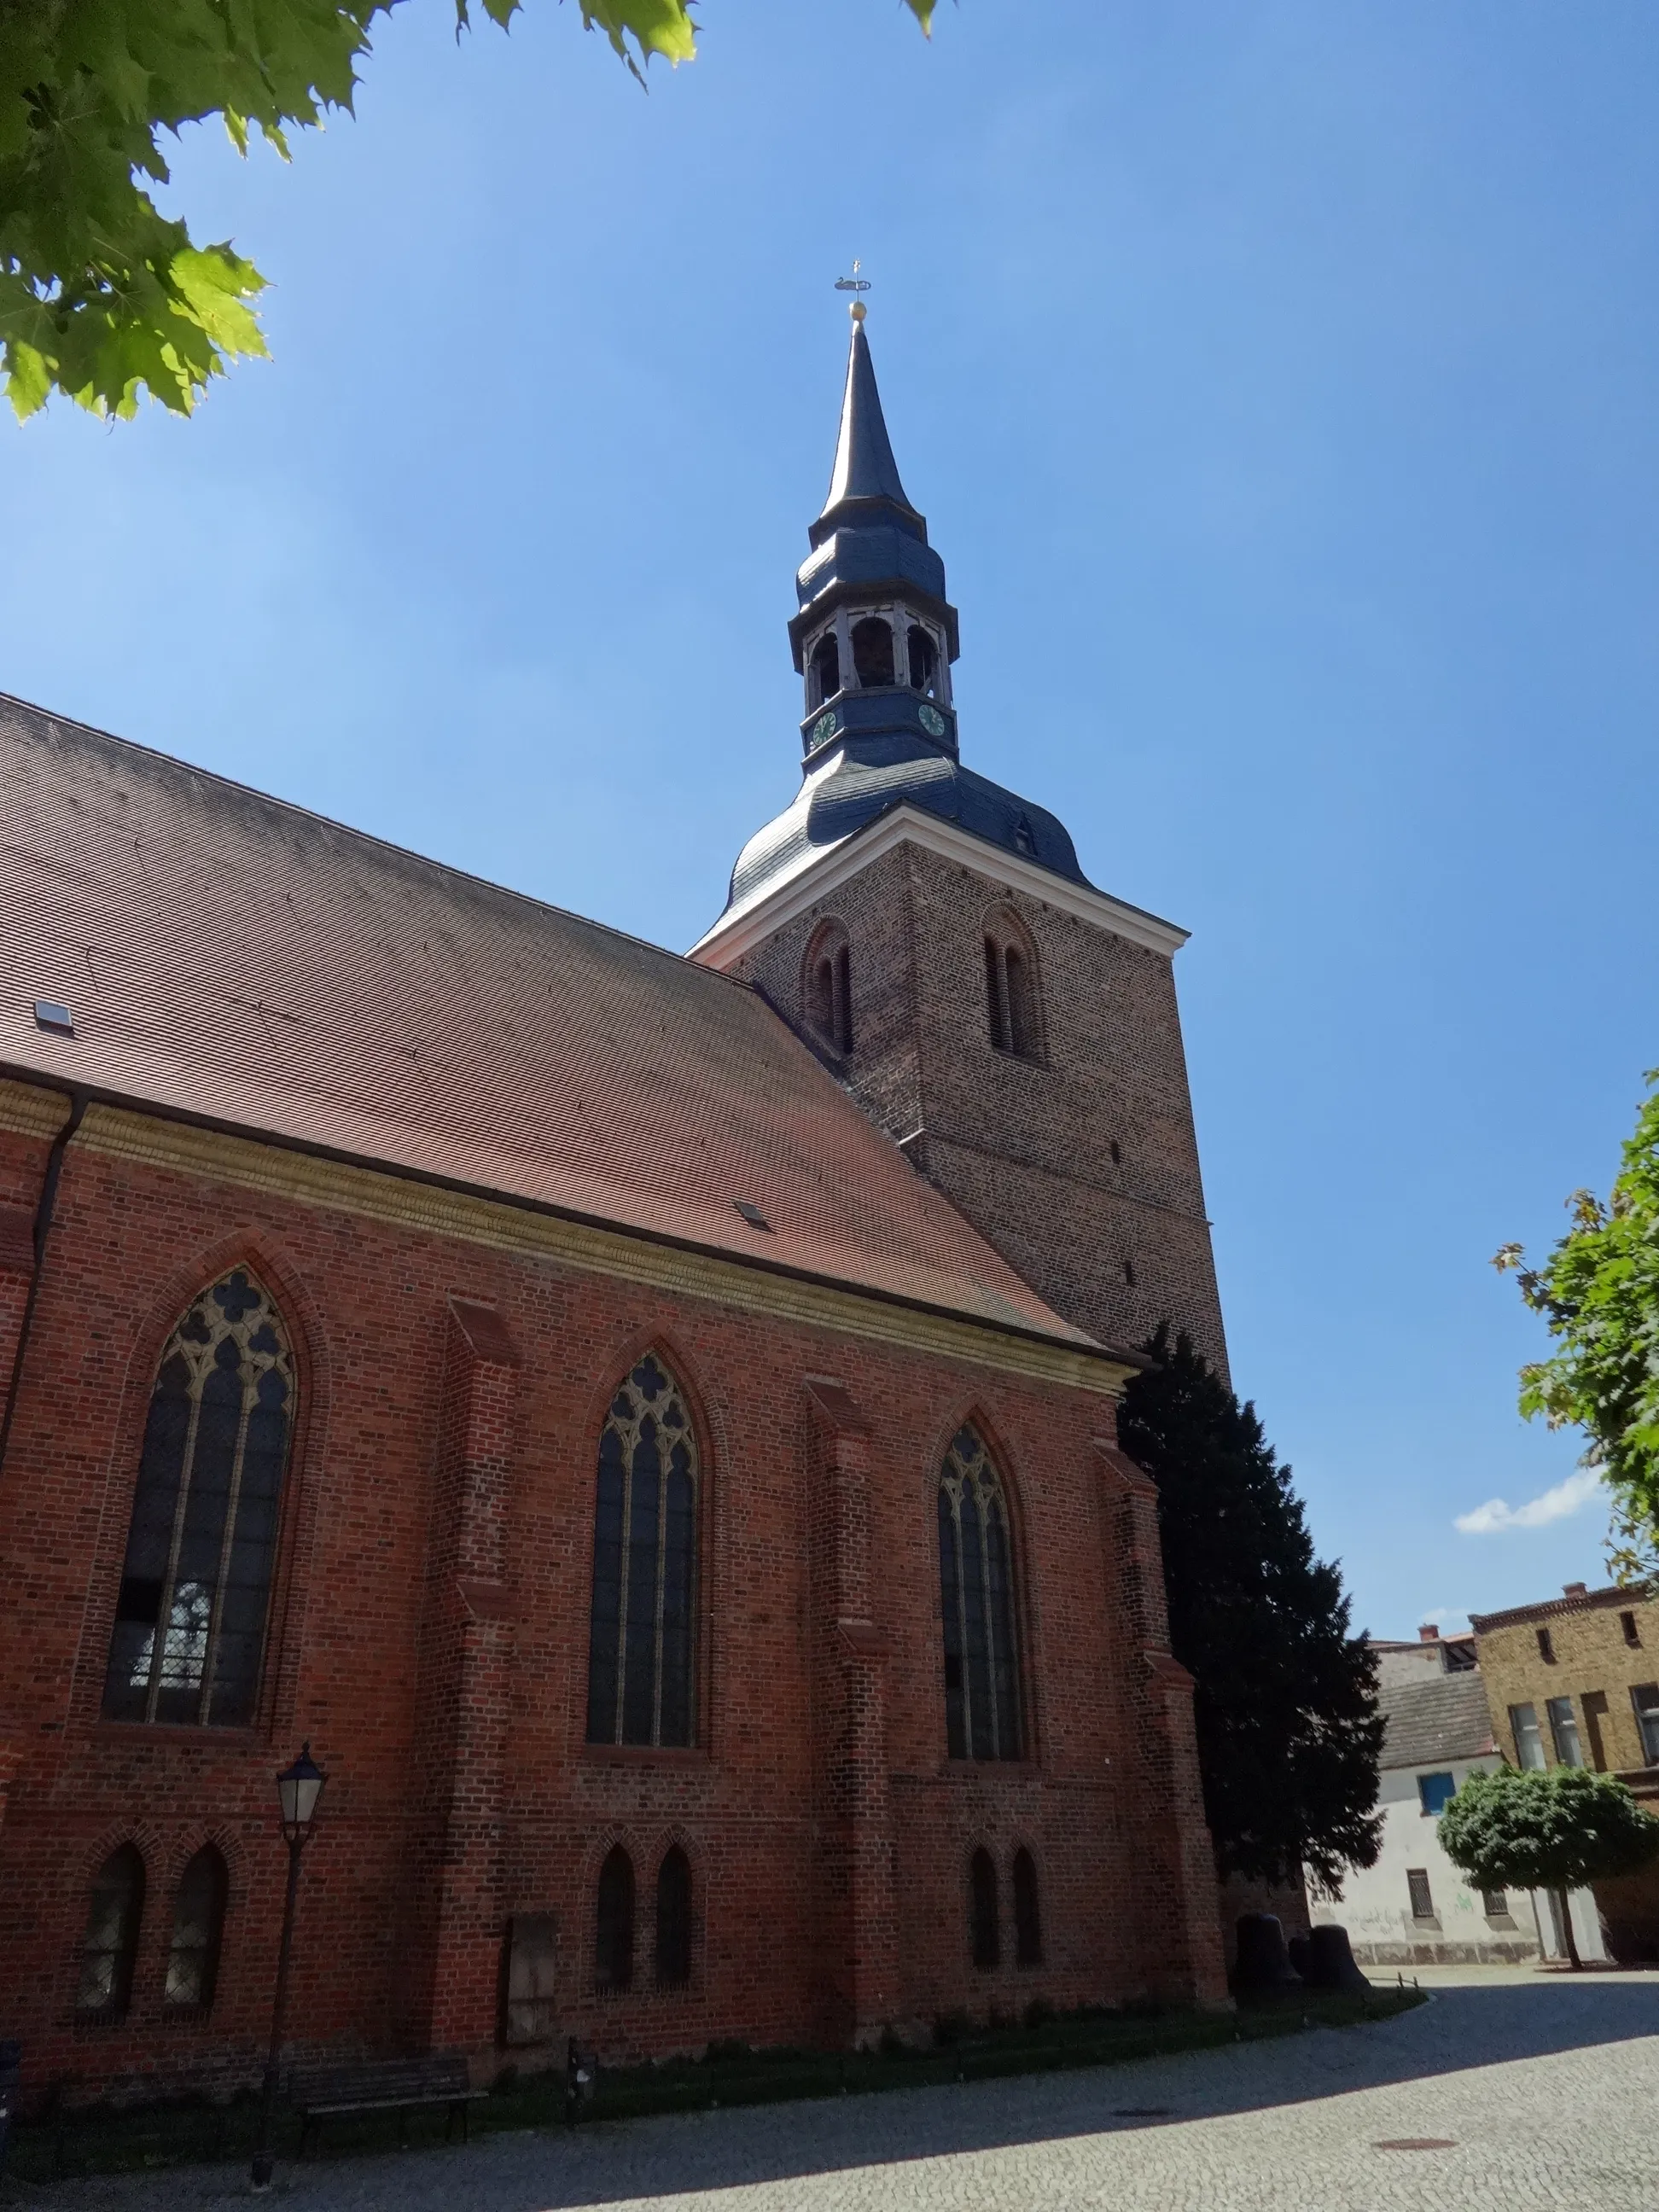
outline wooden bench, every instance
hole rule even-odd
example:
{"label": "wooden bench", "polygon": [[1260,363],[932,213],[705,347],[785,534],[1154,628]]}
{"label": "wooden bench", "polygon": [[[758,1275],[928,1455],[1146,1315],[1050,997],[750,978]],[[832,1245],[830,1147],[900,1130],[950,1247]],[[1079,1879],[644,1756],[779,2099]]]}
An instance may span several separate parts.
{"label": "wooden bench", "polygon": [[439,2054],[416,2058],[371,2062],[349,2066],[296,2069],[292,2078],[290,2100],[301,2119],[300,2154],[303,2157],[308,2141],[325,2118],[396,2110],[401,2116],[400,2142],[408,2142],[407,2112],[420,2107],[447,2106],[446,2142],[451,2140],[459,2117],[463,2141],[468,2140],[469,2101],[484,2094],[471,2087],[466,2061],[460,2053]]}

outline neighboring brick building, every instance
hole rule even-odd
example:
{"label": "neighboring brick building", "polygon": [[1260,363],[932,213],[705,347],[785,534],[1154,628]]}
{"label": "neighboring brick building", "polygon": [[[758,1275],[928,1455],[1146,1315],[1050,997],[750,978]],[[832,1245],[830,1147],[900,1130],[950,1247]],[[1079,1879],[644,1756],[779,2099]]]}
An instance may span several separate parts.
{"label": "neighboring brick building", "polygon": [[[1614,1773],[1659,1815],[1659,1604],[1644,1589],[1616,1586],[1594,1590],[1573,1583],[1559,1599],[1472,1618],[1496,1741],[1508,1759],[1523,1769],[1568,1764]],[[1622,1961],[1659,1961],[1659,1869],[1595,1887],[1611,1954]]]}
{"label": "neighboring brick building", "polygon": [[[1152,1486],[1115,1450],[1114,1411],[1140,1330],[1168,1310],[1222,1351],[1168,961],[1180,935],[1084,884],[1058,823],[973,778],[976,815],[945,824],[911,793],[848,831],[856,854],[830,929],[802,910],[733,953],[739,908],[690,963],[15,702],[0,705],[8,840],[0,859],[0,1377],[9,1377],[0,1449],[0,2034],[21,2037],[30,2093],[249,2080],[267,2032],[283,1883],[271,1778],[306,1737],[330,1778],[303,1881],[293,2033],[317,2052],[462,2048],[482,2072],[582,2036],[617,2054],[686,2049],[716,2037],[843,2041],[944,2012],[1225,1993],[1186,1675],[1169,1656]],[[943,720],[956,627],[910,537],[895,552],[936,643],[872,646],[851,584],[837,600],[854,685],[834,712]],[[875,387],[858,333],[831,519],[859,518]]]}

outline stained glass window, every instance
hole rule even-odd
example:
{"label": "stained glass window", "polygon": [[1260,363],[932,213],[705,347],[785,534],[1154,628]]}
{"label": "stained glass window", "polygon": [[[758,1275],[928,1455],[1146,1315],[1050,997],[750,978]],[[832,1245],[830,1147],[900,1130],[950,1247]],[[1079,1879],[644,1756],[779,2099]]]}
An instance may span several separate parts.
{"label": "stained glass window", "polygon": [[956,1435],[945,1457],[938,1498],[947,1742],[950,1757],[978,1759],[1016,1759],[1022,1756],[1021,1697],[1015,1623],[1008,1515],[1001,1486],[981,1439],[970,1425]]}
{"label": "stained glass window", "polygon": [[623,1846],[616,1845],[606,1856],[600,1871],[597,1903],[596,1982],[601,1989],[625,1990],[631,1987],[633,1974],[635,1901],[635,1879],[631,1860]]}
{"label": "stained glass window", "polygon": [[970,1868],[969,1895],[971,1947],[974,1966],[980,1971],[990,1971],[999,1966],[1000,1955],[998,1887],[995,1865],[988,1851],[981,1848],[974,1852]]}
{"label": "stained glass window", "polygon": [[106,1717],[149,1722],[243,1726],[253,1718],[294,1406],[294,1373],[290,1350],[273,1304],[246,1270],[238,1267],[195,1300],[163,1351],[150,1401],[106,1674],[103,1710]]}
{"label": "stained glass window", "polygon": [[659,1986],[679,1987],[690,1982],[691,1957],[691,1871],[685,1852],[676,1844],[665,1856],[658,1874],[656,1908],[655,1977]]}
{"label": "stained glass window", "polygon": [[81,1972],[76,2000],[77,2011],[112,2019],[122,2018],[128,2008],[145,1888],[144,1863],[136,1845],[128,1842],[112,1853],[100,1868],[93,1886],[81,1953]]}
{"label": "stained glass window", "polygon": [[184,1870],[176,1896],[173,1931],[168,1956],[164,2001],[167,2006],[205,2010],[213,2003],[228,1883],[224,1862],[217,1849],[209,1844],[195,1854]]}
{"label": "stained glass window", "polygon": [[695,1436],[682,1395],[655,1356],[647,1354],[633,1370],[614,1397],[600,1442],[596,1503],[586,1735],[589,1742],[688,1747],[695,1741],[694,1652],[698,1468]]}

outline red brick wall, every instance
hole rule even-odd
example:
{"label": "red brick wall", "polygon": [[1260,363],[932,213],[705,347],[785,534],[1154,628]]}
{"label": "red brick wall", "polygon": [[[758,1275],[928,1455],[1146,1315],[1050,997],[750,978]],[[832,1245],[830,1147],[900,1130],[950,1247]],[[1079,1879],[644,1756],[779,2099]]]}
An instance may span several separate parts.
{"label": "red brick wall", "polygon": [[[855,1044],[846,1060],[823,1054],[866,1109],[1052,1307],[1105,1343],[1136,1346],[1166,1316],[1185,1328],[1224,1375],[1226,1356],[1170,959],[908,843],[885,854],[732,965],[805,1034],[801,963],[813,929],[832,914],[849,929]],[[1037,953],[1042,1054],[1036,1065],[994,1049],[988,1036],[982,945],[986,915],[1006,907],[1018,915]]]}
{"label": "red brick wall", "polygon": [[[501,1936],[511,1912],[556,1914],[561,2027],[615,2054],[870,2031],[879,2019],[1125,1998],[1159,1982],[1217,1996],[1219,1953],[1182,1900],[1180,1864],[1206,1850],[1177,1696],[1173,1719],[1122,1589],[1121,1498],[1096,1449],[1111,1413],[1102,1397],[933,1353],[804,1327],[435,1233],[104,1154],[79,1141],[69,1152],[0,1504],[0,1762],[12,1768],[0,1831],[0,2033],[21,2036],[28,2092],[252,2077],[267,2028],[285,1859],[273,1817],[273,1775],[307,1736],[330,1778],[304,1869],[291,2016],[299,2043],[337,2052],[458,2045],[492,2064]],[[155,1356],[192,1293],[240,1261],[277,1297],[294,1342],[301,1387],[258,1726],[224,1732],[104,1723],[98,1702]],[[673,1753],[588,1749],[583,1741],[595,1449],[613,1384],[646,1345],[659,1346],[692,1401],[707,1469],[701,1578],[701,1749]],[[1034,1756],[1004,1771],[953,1766],[945,1757],[933,1491],[945,1442],[970,1413],[992,1438],[1012,1499]],[[129,1836],[144,1850],[149,1887],[131,2013],[120,2027],[77,2026],[72,2010],[88,1883],[104,1856]],[[219,1995],[207,2023],[164,2023],[159,2008],[174,1885],[191,1853],[211,1837],[231,1869]],[[998,1856],[1012,1961],[1012,1852],[1028,1844],[1040,1869],[1046,1964],[976,1975],[967,1949],[967,1861],[981,1840]],[[594,1993],[592,1899],[600,1860],[617,1838],[635,1854],[640,1903],[635,1992]],[[684,1993],[650,1990],[651,1908],[657,1863],[680,1840],[696,1879],[693,1985]],[[0,1133],[0,1194],[32,1202],[46,1145]]]}

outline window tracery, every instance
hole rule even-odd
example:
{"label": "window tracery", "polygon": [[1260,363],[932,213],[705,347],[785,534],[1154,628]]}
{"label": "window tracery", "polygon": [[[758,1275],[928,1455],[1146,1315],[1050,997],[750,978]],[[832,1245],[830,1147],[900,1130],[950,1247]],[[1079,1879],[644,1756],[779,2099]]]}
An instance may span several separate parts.
{"label": "window tracery", "polygon": [[108,1855],[94,1881],[81,1950],[76,2012],[114,2021],[125,2016],[130,2002],[145,1887],[145,1864],[136,1844],[127,1842]]}
{"label": "window tracery", "polygon": [[281,1495],[289,1449],[295,1398],[293,1357],[274,1304],[247,1271],[239,1267],[195,1299],[163,1350],[152,1392],[108,1659],[102,1707],[106,1718],[236,1727],[252,1721],[262,1660]]}
{"label": "window tracery", "polygon": [[171,2008],[205,2010],[213,2005],[228,1878],[223,1857],[210,1844],[198,1850],[185,1867],[177,1890],[163,2002]]}
{"label": "window tracery", "polygon": [[954,1437],[945,1456],[938,1498],[947,1744],[951,1758],[1015,1760],[1022,1756],[1022,1699],[1016,1636],[1009,1521],[1003,1488],[981,1438],[971,1425],[964,1425]]}
{"label": "window tracery", "polygon": [[647,1354],[616,1392],[600,1440],[596,1500],[586,1738],[592,1743],[690,1747],[695,1741],[694,1633],[699,1468],[695,1433],[681,1391],[654,1354]]}

